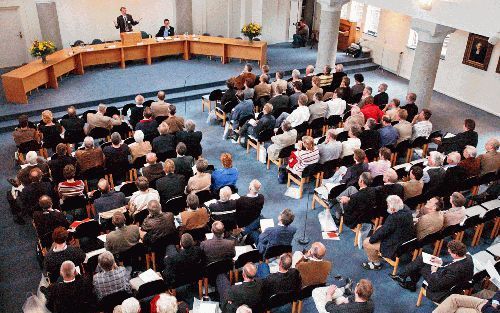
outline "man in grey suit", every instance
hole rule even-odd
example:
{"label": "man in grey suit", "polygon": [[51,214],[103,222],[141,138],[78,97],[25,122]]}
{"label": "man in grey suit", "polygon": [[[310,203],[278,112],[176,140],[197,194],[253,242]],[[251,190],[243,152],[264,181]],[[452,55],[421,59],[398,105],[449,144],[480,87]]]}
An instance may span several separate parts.
{"label": "man in grey suit", "polygon": [[87,116],[86,134],[89,134],[92,129],[96,127],[106,128],[110,129],[114,126],[117,126],[122,124],[120,117],[116,115],[112,117],[105,116],[106,110],[107,108],[105,104],[99,104],[98,108],[97,113],[89,113]]}
{"label": "man in grey suit", "polygon": [[235,255],[235,245],[234,241],[223,238],[224,232],[224,227],[223,223],[219,221],[215,221],[212,225],[211,230],[213,234],[213,239],[203,241],[200,246],[205,255],[206,259],[206,264],[227,259],[232,259]]}
{"label": "man in grey suit", "polygon": [[309,123],[310,123],[316,119],[325,117],[328,110],[328,105],[324,102],[322,100],[323,96],[323,92],[316,92],[313,97],[314,103],[309,106],[310,115],[309,119]]}
{"label": "man in grey suit", "polygon": [[284,121],[281,126],[283,133],[275,136],[271,137],[273,144],[267,148],[268,157],[272,160],[277,160],[279,156],[280,151],[284,148],[289,146],[295,144],[297,137],[297,131],[294,129],[292,129],[291,123],[287,121]]}

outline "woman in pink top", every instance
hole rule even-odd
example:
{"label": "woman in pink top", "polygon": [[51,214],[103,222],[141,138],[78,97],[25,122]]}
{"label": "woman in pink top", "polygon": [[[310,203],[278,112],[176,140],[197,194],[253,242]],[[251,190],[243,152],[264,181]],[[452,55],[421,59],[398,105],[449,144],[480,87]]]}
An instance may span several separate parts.
{"label": "woman in pink top", "polygon": [[390,149],[386,148],[387,147],[383,147],[379,149],[379,160],[377,161],[370,162],[368,165],[370,173],[371,173],[372,177],[376,177],[377,176],[382,175],[386,172],[385,171],[391,168],[391,153]]}
{"label": "woman in pink top", "polygon": [[296,157],[296,163],[290,168],[289,166],[288,168],[292,173],[301,176],[304,169],[309,165],[317,163],[319,160],[319,149],[315,146],[313,137],[308,136],[304,136],[301,141],[297,142],[298,150],[294,152]]}

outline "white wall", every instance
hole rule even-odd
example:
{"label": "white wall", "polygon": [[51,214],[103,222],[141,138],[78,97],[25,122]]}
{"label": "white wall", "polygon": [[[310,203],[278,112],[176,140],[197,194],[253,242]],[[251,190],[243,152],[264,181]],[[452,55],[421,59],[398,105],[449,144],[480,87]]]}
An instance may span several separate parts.
{"label": "white wall", "polygon": [[135,20],[142,18],[141,23],[134,27],[135,30],[142,30],[154,35],[163,24],[164,18],[169,18],[174,28],[178,22],[175,19],[175,5],[174,0],[151,0],[147,1],[135,0],[123,0],[119,2],[98,0],[55,0],[60,26],[62,43],[66,47],[77,40],[82,40],[86,42],[90,42],[96,38],[103,40],[119,40],[119,30],[115,29],[113,22],[120,13],[119,10],[121,6],[127,7],[128,13],[132,15]]}
{"label": "white wall", "polygon": [[[485,71],[462,64],[462,60],[468,39],[468,32],[458,30],[451,34],[445,59],[440,61],[435,84],[435,90],[496,115],[500,117],[500,107],[498,99],[500,87],[500,74],[495,72],[500,55],[500,43],[494,47],[488,69]],[[374,62],[381,65],[386,69],[408,79],[410,78],[415,50],[406,47],[410,29],[411,17],[387,10],[382,10],[377,38],[365,34],[361,37],[365,40],[362,44],[371,48]],[[400,51],[402,55],[399,70],[398,67]]]}
{"label": "white wall", "polygon": [[[38,16],[36,5],[34,0],[0,0],[0,7],[18,7],[18,10],[22,26],[22,30],[26,44],[26,49],[24,54],[24,58],[26,62],[32,60],[28,50],[34,40],[37,39],[41,40],[42,38]],[[0,30],[0,40],[4,40],[2,32]],[[5,53],[9,53],[9,51],[0,51],[0,56]]]}
{"label": "white wall", "polygon": [[418,7],[415,0],[356,0],[358,1],[403,14],[414,17],[462,30],[488,36],[500,31],[500,1],[496,0],[434,0],[431,10],[427,11]]}

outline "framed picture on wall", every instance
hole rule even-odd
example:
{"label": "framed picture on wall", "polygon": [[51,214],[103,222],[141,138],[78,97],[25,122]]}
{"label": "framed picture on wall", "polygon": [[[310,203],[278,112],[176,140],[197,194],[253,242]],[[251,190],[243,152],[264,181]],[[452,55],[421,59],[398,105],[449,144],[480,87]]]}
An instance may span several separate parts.
{"label": "framed picture on wall", "polygon": [[470,33],[468,39],[468,40],[463,59],[463,64],[465,64],[476,68],[481,69],[486,71],[490,60],[493,48],[493,45],[488,43],[488,37]]}
{"label": "framed picture on wall", "polygon": [[497,64],[496,73],[499,73],[500,75],[500,56]]}

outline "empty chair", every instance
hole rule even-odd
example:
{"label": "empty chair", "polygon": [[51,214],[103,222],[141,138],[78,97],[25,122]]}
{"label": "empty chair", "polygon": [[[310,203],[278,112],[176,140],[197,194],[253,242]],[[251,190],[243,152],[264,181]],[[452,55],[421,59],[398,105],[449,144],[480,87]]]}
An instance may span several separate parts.
{"label": "empty chair", "polygon": [[83,45],[85,43],[81,40],[76,40],[72,46],[73,47],[75,47]]}
{"label": "empty chair", "polygon": [[264,253],[263,258],[267,263],[269,260],[277,257],[284,253],[291,253],[292,251],[292,246],[290,245],[277,245],[269,247],[268,247]]}
{"label": "empty chair", "polygon": [[102,40],[98,39],[93,39],[93,42],[92,40],[91,45],[101,44],[104,43]]}

